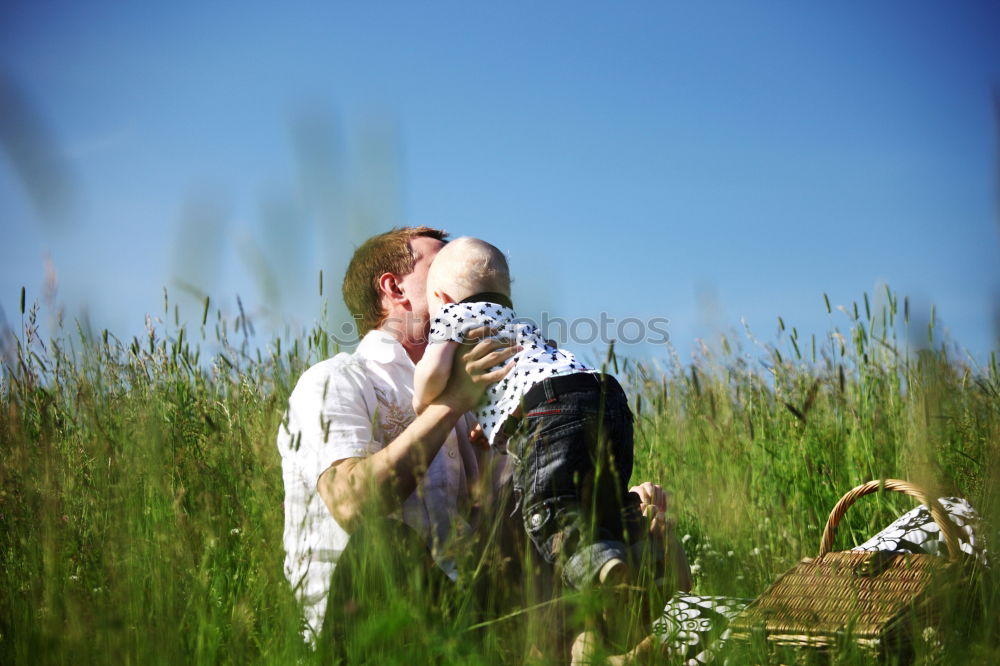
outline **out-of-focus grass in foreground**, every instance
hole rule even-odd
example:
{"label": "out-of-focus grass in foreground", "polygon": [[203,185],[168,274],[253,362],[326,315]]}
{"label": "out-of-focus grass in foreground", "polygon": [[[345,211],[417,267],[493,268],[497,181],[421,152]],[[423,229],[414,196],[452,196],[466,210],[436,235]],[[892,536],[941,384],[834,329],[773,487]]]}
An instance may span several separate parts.
{"label": "out-of-focus grass in foreground", "polygon": [[[274,443],[288,394],[304,367],[336,352],[319,326],[299,339],[275,339],[262,351],[249,345],[245,320],[226,321],[206,303],[192,325],[184,325],[165,299],[163,320],[148,320],[146,337],[124,341],[107,332],[60,329],[43,341],[36,307],[22,308],[20,332],[9,334],[0,397],[0,663],[312,663],[313,653],[302,643],[300,612],[282,573],[282,488],[279,456]],[[909,324],[893,293],[882,312],[855,306],[849,329],[819,340],[803,339],[783,322],[777,344],[752,347],[750,355],[729,339],[691,365],[654,366],[609,356],[609,369],[625,381],[638,420],[634,479],[654,479],[673,491],[674,514],[694,569],[697,592],[752,597],[799,558],[815,554],[826,515],[844,491],[870,478],[908,478],[942,495],[966,496],[984,517],[983,538],[996,545],[1000,464],[1000,372],[995,354],[986,368],[971,368],[928,333],[920,350],[897,342]],[[504,621],[470,633],[458,614],[449,626],[416,626],[404,606],[386,610],[354,657],[384,663],[524,661],[524,635]],[[1000,659],[1000,600],[995,586],[954,590],[957,612],[930,638],[917,640],[915,656],[920,663],[991,662]],[[850,511],[837,536],[842,549],[866,538],[914,504],[904,496],[868,496]],[[850,664],[862,658],[846,652],[834,661]]]}

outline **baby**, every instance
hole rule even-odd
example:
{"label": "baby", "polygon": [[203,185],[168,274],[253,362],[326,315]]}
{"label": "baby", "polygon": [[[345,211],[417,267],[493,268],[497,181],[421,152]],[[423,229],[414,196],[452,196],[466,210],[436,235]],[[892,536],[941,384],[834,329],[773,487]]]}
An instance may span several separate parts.
{"label": "baby", "polygon": [[577,590],[595,584],[614,585],[625,581],[629,574],[629,542],[640,539],[638,498],[626,490],[633,463],[633,419],[623,390],[613,377],[595,372],[569,352],[550,345],[534,325],[518,320],[511,301],[509,269],[504,255],[494,246],[476,238],[463,237],[451,241],[438,253],[427,275],[427,298],[431,316],[428,346],[415,372],[414,407],[419,414],[446,386],[456,350],[469,330],[485,326],[496,330],[498,336],[514,340],[521,349],[511,360],[512,370],[500,381],[490,387],[474,412],[491,446],[512,456],[515,463],[513,484],[528,536],[547,562],[561,566],[564,580]]}

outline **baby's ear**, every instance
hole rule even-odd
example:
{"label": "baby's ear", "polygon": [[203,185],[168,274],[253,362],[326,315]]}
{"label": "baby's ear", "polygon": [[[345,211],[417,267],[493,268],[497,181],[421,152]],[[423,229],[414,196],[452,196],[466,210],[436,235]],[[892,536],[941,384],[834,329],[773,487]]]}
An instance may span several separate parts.
{"label": "baby's ear", "polygon": [[451,296],[445,292],[441,291],[434,291],[435,297],[441,300],[445,304],[449,304],[455,302]]}

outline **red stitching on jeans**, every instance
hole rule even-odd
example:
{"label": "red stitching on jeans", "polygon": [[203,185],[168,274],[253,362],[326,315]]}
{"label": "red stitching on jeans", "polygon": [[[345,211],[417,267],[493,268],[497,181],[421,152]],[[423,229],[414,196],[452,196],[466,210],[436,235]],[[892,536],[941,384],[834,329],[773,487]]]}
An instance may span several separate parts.
{"label": "red stitching on jeans", "polygon": [[561,413],[561,410],[557,409],[556,410],[552,410],[532,412],[526,415],[529,416],[527,417],[542,415],[558,414]]}

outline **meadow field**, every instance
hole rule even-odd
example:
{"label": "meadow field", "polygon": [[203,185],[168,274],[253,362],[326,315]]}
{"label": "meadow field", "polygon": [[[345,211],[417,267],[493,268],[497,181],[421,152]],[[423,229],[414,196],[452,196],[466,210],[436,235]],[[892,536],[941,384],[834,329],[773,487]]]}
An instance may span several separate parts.
{"label": "meadow field", "polygon": [[[0,406],[0,664],[311,664],[317,657],[302,643],[300,611],[283,574],[281,467],[275,439],[289,392],[304,367],[337,351],[320,325],[296,339],[257,340],[244,316],[227,319],[207,300],[202,311],[181,316],[166,294],[142,337],[126,339],[70,321],[51,327],[40,323],[52,318],[23,294],[19,325],[5,340]],[[1000,459],[1000,369],[996,355],[977,367],[930,324],[911,323],[906,299],[889,292],[875,310],[867,293],[840,313],[818,294],[816,306],[832,312],[830,332],[819,338],[800,336],[791,322],[779,321],[777,337],[760,343],[748,331],[710,342],[693,362],[644,362],[608,354],[605,366],[625,381],[637,419],[635,479],[656,479],[673,492],[673,514],[695,572],[695,592],[751,598],[802,557],[815,555],[826,516],[842,493],[867,479],[903,477],[943,495],[966,496],[984,518],[981,533],[990,547],[998,542]],[[462,612],[443,625],[421,622],[422,615],[403,605],[387,608],[353,649],[351,661],[387,664],[522,662],[524,636],[508,620],[473,629]],[[975,586],[957,583],[949,588],[948,613],[934,632],[918,632],[914,647],[916,663],[1000,663],[1000,592],[984,575]],[[865,498],[849,512],[838,534],[839,549],[859,543],[915,504],[909,497],[882,494]],[[732,663],[765,662],[769,656],[726,649]],[[850,650],[832,656],[833,663],[865,663],[865,657]]]}

